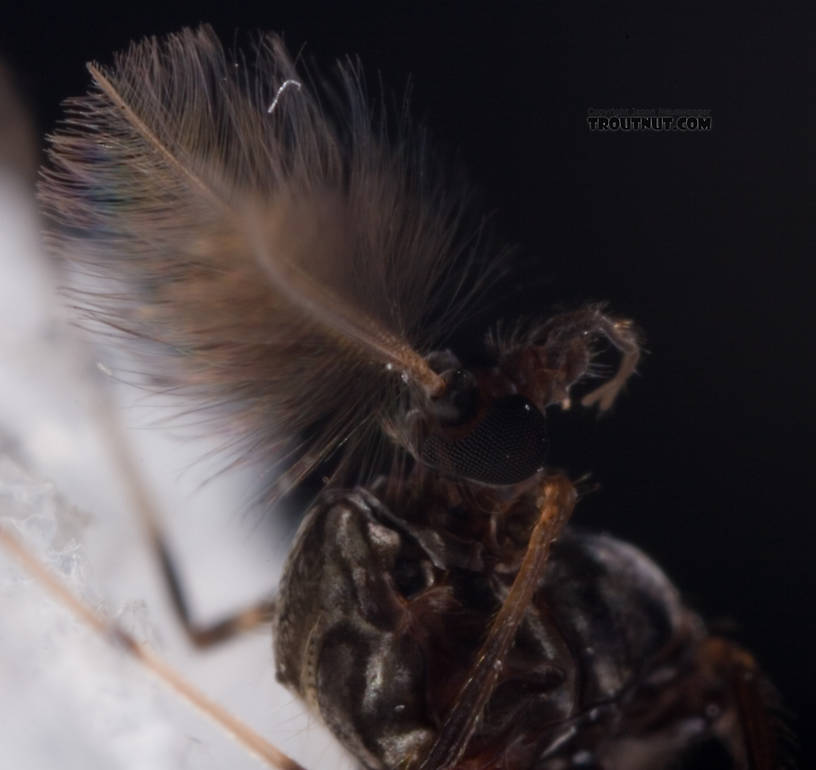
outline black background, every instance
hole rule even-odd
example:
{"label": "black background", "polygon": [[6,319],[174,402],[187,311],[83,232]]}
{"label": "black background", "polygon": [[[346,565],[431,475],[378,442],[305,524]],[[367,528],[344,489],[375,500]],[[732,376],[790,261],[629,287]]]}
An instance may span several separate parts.
{"label": "black background", "polygon": [[[602,489],[584,501],[574,521],[584,527],[604,529],[639,544],[659,562],[707,618],[731,625],[734,636],[754,651],[780,690],[801,743],[802,767],[810,766],[814,678],[813,476],[811,438],[816,418],[811,382],[811,280],[797,245],[804,233],[790,202],[803,177],[804,112],[791,91],[801,49],[778,8],[729,16],[679,5],[637,11],[617,4],[578,9],[577,5],[384,4],[367,6],[300,2],[236,8],[206,2],[48,8],[27,4],[0,31],[0,51],[15,70],[43,131],[55,124],[61,98],[86,90],[84,61],[110,61],[110,53],[137,37],[210,21],[228,43],[238,30],[269,29],[283,32],[291,50],[302,47],[324,65],[347,53],[359,54],[368,74],[400,92],[412,76],[414,111],[426,121],[442,145],[462,158],[503,236],[520,246],[516,280],[527,289],[498,309],[497,317],[519,306],[545,313],[556,304],[609,299],[613,312],[635,319],[646,333],[648,353],[637,376],[608,418],[567,414],[553,419],[553,461],[576,475],[589,470]],[[590,134],[585,119],[588,107],[708,108],[714,119],[711,133]]]}

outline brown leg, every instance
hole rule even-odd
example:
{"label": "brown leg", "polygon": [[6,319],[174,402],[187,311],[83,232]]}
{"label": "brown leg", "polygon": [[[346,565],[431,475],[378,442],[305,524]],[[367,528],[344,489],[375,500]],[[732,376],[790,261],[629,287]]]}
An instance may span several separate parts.
{"label": "brown leg", "polygon": [[780,726],[768,708],[773,695],[770,685],[766,682],[755,661],[749,653],[727,640],[713,636],[704,643],[700,656],[703,666],[725,681],[733,707],[733,718],[724,720],[721,727],[714,727],[720,738],[729,749],[738,767],[744,770],[778,770],[781,764],[778,749]]}
{"label": "brown leg", "polygon": [[76,597],[57,576],[50,571],[17,537],[0,524],[0,546],[18,559],[32,578],[58,602],[81,621],[116,644],[129,655],[138,660],[168,686],[237,739],[239,743],[262,759],[268,766],[285,770],[305,770],[302,766],[287,756],[246,725],[198,690],[150,650],[110,620],[92,609]]}
{"label": "brown leg", "polygon": [[559,475],[543,481],[537,500],[540,516],[532,531],[524,558],[505,601],[490,627],[485,641],[477,654],[469,675],[441,728],[433,747],[419,766],[420,770],[455,767],[464,753],[481,716],[495,689],[504,661],[537,588],[553,543],[571,515],[576,499],[575,488],[567,478]]}
{"label": "brown leg", "polygon": [[193,645],[199,648],[205,648],[224,641],[239,633],[270,620],[274,609],[274,601],[267,600],[206,627],[198,627],[192,619],[179,575],[160,527],[161,516],[158,507],[138,465],[111,402],[101,389],[95,402],[98,420],[114,463],[120,473],[125,491],[156,554],[163,575],[168,587],[173,607],[186,634]]}
{"label": "brown leg", "polygon": [[173,607],[188,638],[193,645],[201,649],[216,645],[232,637],[272,620],[275,606],[275,599],[260,601],[256,605],[207,626],[199,626],[193,621],[177,569],[162,535],[151,526],[151,541],[157,555],[162,573],[167,585]]}

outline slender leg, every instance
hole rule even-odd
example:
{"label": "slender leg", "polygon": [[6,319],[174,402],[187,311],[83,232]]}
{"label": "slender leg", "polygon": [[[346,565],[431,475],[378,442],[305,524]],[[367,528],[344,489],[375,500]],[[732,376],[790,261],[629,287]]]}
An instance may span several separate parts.
{"label": "slender leg", "polygon": [[494,691],[506,656],[514,641],[518,628],[525,616],[541,577],[553,543],[571,515],[576,499],[575,488],[565,476],[558,475],[545,480],[540,490],[537,501],[540,516],[532,531],[524,558],[505,601],[492,623],[482,646],[477,654],[469,675],[446,719],[432,748],[419,766],[420,770],[432,770],[455,767],[463,755],[486,706]]}
{"label": "slender leg", "polygon": [[13,534],[0,523],[0,546],[17,558],[32,578],[59,603],[81,621],[116,644],[120,649],[140,662],[169,687],[234,737],[240,744],[263,760],[268,766],[285,770],[305,770],[302,766],[287,756],[242,722],[198,690],[161,659],[148,647],[135,639],[109,619],[95,611],[75,596],[58,577],[54,574]]}
{"label": "slender leg", "polygon": [[726,683],[735,713],[735,723],[728,721],[719,729],[714,729],[729,748],[739,768],[743,770],[777,770],[780,766],[778,752],[780,726],[769,710],[769,700],[773,700],[772,691],[751,655],[730,641],[715,636],[705,641],[700,653],[701,662],[704,668],[710,670]]}
{"label": "slender leg", "polygon": [[275,600],[263,600],[252,606],[207,626],[198,626],[193,621],[178,572],[163,537],[155,528],[151,527],[151,542],[156,552],[160,567],[168,588],[173,607],[186,634],[193,645],[201,649],[213,646],[225,641],[232,637],[272,620],[275,606]]}
{"label": "slender leg", "polygon": [[271,619],[274,608],[274,601],[267,600],[206,627],[198,627],[192,619],[178,573],[161,529],[159,509],[137,463],[118,418],[106,393],[100,389],[99,396],[94,402],[100,427],[107,442],[112,459],[120,474],[126,493],[155,552],[170,594],[171,601],[186,634],[193,645],[199,648],[205,648],[224,641],[239,633],[252,628]]}

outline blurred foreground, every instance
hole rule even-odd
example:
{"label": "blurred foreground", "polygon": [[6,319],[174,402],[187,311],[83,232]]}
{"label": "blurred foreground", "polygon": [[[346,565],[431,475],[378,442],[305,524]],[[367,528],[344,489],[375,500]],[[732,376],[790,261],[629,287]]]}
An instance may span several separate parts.
{"label": "blurred foreground", "polygon": [[[148,642],[185,676],[307,767],[352,767],[331,738],[275,680],[268,629],[260,629],[209,653],[193,653],[180,631],[136,519],[120,487],[95,407],[107,393],[123,405],[122,418],[128,426],[142,427],[168,416],[167,408],[139,392],[115,385],[101,374],[89,349],[70,327],[55,290],[57,281],[43,257],[33,199],[33,147],[26,120],[5,82],[0,82],[0,259],[0,521],[25,537],[30,547],[93,607],[115,617],[140,640]],[[262,765],[228,736],[45,595],[7,554],[0,551],[0,738],[4,766],[34,770],[95,770],[255,768]],[[248,481],[239,474],[208,480],[217,465],[195,462],[217,445],[163,434],[159,429],[130,429],[127,438],[149,484],[158,495],[196,614],[203,621],[220,617],[274,591],[288,540],[256,517],[239,515]]]}

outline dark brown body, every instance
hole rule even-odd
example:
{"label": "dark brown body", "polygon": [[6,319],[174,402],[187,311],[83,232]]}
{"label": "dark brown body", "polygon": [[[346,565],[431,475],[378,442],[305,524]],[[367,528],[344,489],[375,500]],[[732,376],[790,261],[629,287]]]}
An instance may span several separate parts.
{"label": "dark brown body", "polygon": [[[465,682],[481,644],[516,575],[536,512],[528,495],[507,510],[493,493],[462,499],[455,486],[441,483],[389,496],[381,488],[326,492],[308,515],[291,554],[277,607],[275,645],[278,677],[308,704],[367,769],[421,766]],[[457,768],[644,770],[663,768],[706,740],[717,739],[737,767],[747,766],[733,679],[736,661],[749,657],[726,642],[708,636],[700,617],[684,606],[675,587],[649,558],[632,546],[611,537],[566,530],[553,547],[537,590],[502,667],[493,693]]]}
{"label": "dark brown body", "polygon": [[[79,279],[69,281],[77,306],[135,347],[150,386],[192,399],[235,459],[258,465],[260,498],[268,505],[330,462],[332,485],[306,519],[288,564],[276,610],[278,676],[323,718],[365,768],[554,770],[569,767],[639,770],[663,767],[708,737],[720,742],[733,765],[744,770],[776,769],[773,730],[752,658],[728,642],[711,638],[662,573],[641,553],[608,537],[573,534],[565,528],[578,497],[572,482],[548,468],[548,409],[577,403],[606,412],[639,364],[641,337],[634,324],[594,303],[550,316],[498,319],[481,349],[459,354],[445,347],[489,294],[503,255],[469,221],[467,194],[442,177],[423,137],[401,114],[395,132],[382,109],[369,109],[359,70],[344,64],[330,81],[301,77],[278,37],[261,37],[251,61],[224,51],[211,29],[205,27],[135,44],[108,68],[89,65],[94,83],[88,95],[69,103],[67,124],[54,134],[40,190],[53,251]],[[204,634],[193,629],[169,558],[151,524],[177,608],[196,644],[221,638],[237,626],[229,621]],[[582,381],[600,378],[610,348],[621,354],[616,372],[581,397]],[[380,483],[368,484],[383,468],[391,468]]]}

